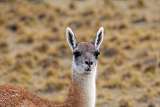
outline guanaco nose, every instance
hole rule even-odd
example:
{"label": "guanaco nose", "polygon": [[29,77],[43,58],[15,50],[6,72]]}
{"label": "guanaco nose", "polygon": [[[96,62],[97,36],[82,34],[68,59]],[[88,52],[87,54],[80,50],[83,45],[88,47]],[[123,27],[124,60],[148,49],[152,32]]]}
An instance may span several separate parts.
{"label": "guanaco nose", "polygon": [[86,65],[91,66],[93,63],[93,61],[87,61],[86,59],[85,64],[88,64]]}

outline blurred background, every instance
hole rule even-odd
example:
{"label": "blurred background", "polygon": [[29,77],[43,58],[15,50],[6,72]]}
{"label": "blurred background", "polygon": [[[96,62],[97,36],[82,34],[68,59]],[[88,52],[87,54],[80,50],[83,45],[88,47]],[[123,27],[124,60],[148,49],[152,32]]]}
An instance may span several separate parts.
{"label": "blurred background", "polygon": [[102,45],[98,68],[97,85],[97,107],[160,107],[160,0],[0,0],[0,84],[4,84],[9,83],[24,87],[40,96],[51,100],[62,101],[67,94],[67,89],[69,85],[71,77],[71,64],[72,54],[66,42],[65,33],[65,27],[70,26],[73,30],[80,41],[89,41],[93,39],[99,27],[104,25],[105,33],[104,41]]}

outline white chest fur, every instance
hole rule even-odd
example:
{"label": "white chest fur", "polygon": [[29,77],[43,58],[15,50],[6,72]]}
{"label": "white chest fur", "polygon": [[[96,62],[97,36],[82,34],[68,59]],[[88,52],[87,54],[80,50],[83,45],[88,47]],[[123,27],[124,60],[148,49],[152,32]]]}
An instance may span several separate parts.
{"label": "white chest fur", "polygon": [[92,79],[89,83],[87,80],[84,86],[84,92],[86,96],[86,102],[85,107],[95,107],[96,95],[96,90],[95,81],[93,80]]}
{"label": "white chest fur", "polygon": [[84,107],[95,107],[96,103],[96,83],[95,85],[96,78],[95,74],[90,74],[92,75],[87,75],[86,77],[82,77],[74,75],[73,78],[74,80],[73,81],[77,83],[77,85],[78,83],[84,95],[84,101],[85,99],[83,106]]}

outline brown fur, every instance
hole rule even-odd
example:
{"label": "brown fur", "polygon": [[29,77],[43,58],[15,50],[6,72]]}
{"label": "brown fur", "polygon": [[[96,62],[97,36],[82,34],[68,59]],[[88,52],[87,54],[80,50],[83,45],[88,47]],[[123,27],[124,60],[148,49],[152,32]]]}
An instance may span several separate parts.
{"label": "brown fur", "polygon": [[68,96],[64,103],[61,103],[49,101],[41,98],[33,94],[32,94],[24,89],[19,87],[17,87],[10,85],[4,85],[0,86],[0,107],[83,107],[83,105],[82,105],[84,101],[84,95],[82,91],[78,85],[74,83],[73,83],[70,88]]}
{"label": "brown fur", "polygon": [[89,52],[94,52],[95,50],[94,44],[89,42],[80,42],[77,47],[76,47],[74,51],[78,50],[82,52],[82,53]]}

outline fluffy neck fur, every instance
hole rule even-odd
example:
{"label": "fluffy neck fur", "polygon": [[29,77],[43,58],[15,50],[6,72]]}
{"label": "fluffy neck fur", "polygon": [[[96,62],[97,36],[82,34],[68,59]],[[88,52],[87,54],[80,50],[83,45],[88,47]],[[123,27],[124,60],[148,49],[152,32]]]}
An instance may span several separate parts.
{"label": "fluffy neck fur", "polygon": [[[74,70],[72,76],[73,76],[72,78],[72,82],[75,87],[72,89],[76,89],[73,91],[76,91],[74,92],[81,95],[77,95],[79,98],[78,102],[82,104],[81,105],[80,107],[95,107],[96,99],[96,83],[95,85],[96,77],[96,70],[92,71],[92,74],[88,75],[81,75],[74,73]],[[80,106],[74,105],[77,107],[78,107]]]}

